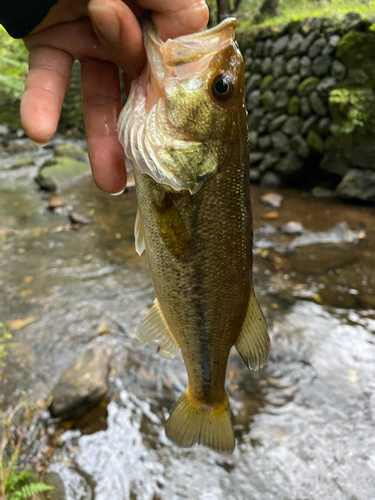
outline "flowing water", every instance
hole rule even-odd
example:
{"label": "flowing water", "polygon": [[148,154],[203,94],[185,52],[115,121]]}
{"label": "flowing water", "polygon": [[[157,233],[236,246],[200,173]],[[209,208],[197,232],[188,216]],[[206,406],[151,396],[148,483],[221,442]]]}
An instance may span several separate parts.
{"label": "flowing water", "polygon": [[[254,283],[271,330],[272,352],[265,369],[249,373],[236,353],[231,356],[228,371],[228,391],[233,412],[237,446],[233,456],[221,456],[205,448],[179,449],[166,439],[162,425],[188,381],[181,356],[169,361],[156,355],[156,346],[141,346],[134,336],[135,325],[152,304],[154,295],[144,256],[138,257],[134,249],[133,228],[136,209],[135,191],[130,190],[117,199],[100,192],[91,180],[72,187],[59,196],[77,212],[90,219],[90,224],[74,229],[66,216],[52,212],[32,180],[42,159],[52,152],[37,150],[34,165],[9,170],[9,154],[0,162],[0,320],[13,326],[13,339],[18,345],[9,354],[1,383],[0,408],[4,410],[17,404],[25,390],[28,400],[46,398],[68,366],[91,346],[97,346],[110,355],[110,393],[107,407],[97,408],[80,420],[60,426],[46,412],[25,438],[26,449],[24,459],[34,463],[47,462],[47,478],[54,483],[56,498],[70,500],[175,500],[179,499],[230,500],[316,500],[367,500],[375,498],[375,303],[374,208],[345,205],[335,200],[320,199],[292,190],[281,191],[285,201],[280,209],[266,208],[259,202],[264,190],[252,188],[256,232]],[[306,231],[325,232],[324,237],[306,232],[308,242],[293,250],[291,243],[297,238],[278,229],[291,220],[302,223]],[[348,223],[331,232],[338,223]]]}

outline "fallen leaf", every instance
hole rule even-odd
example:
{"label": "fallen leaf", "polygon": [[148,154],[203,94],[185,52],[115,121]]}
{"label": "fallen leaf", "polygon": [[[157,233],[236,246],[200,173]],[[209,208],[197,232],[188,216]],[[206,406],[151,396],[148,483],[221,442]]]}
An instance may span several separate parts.
{"label": "fallen leaf", "polygon": [[24,289],[26,290],[22,290],[19,294],[21,297],[25,297],[32,294],[32,290],[30,289]]}
{"label": "fallen leaf", "polygon": [[115,232],[115,238],[117,239],[121,239],[121,234],[117,232],[116,234]]}
{"label": "fallen leaf", "polygon": [[32,282],[33,281],[33,277],[31,276],[26,276],[23,281],[24,284],[28,284]]}
{"label": "fallen leaf", "polygon": [[33,316],[31,317],[26,318],[22,320],[20,320],[8,321],[7,323],[10,329],[12,330],[16,330],[21,328],[32,323],[38,319],[37,316]]}
{"label": "fallen leaf", "polygon": [[274,219],[279,218],[279,212],[275,211],[270,211],[272,212],[268,212],[263,215],[263,218],[268,219]]}

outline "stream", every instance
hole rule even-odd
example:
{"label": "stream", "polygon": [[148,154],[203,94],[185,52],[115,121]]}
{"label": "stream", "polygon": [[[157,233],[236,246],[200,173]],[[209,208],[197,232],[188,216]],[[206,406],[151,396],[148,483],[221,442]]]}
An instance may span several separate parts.
{"label": "stream", "polygon": [[[156,345],[142,346],[134,336],[136,325],[152,304],[154,295],[144,255],[140,257],[135,253],[133,233],[137,198],[132,187],[118,198],[101,193],[90,178],[68,187],[57,196],[87,219],[88,224],[73,225],[65,212],[50,210],[47,196],[39,191],[34,179],[41,164],[52,156],[55,148],[66,140],[59,137],[43,150],[23,137],[9,141],[0,154],[0,321],[13,325],[12,334],[17,346],[10,351],[0,384],[0,410],[7,411],[25,395],[30,402],[46,398],[71,363],[92,346],[103,350],[110,358],[110,392],[105,404],[95,408],[80,418],[60,424],[45,411],[26,435],[23,460],[37,466],[45,462],[46,480],[55,485],[56,500],[319,500],[368,500],[375,497],[375,238],[375,207],[346,205],[335,199],[313,197],[310,193],[289,189],[277,191],[283,198],[280,208],[266,207],[260,199],[268,192],[255,185],[252,189],[255,236],[254,286],[271,331],[272,349],[268,364],[257,372],[249,372],[233,349],[229,362],[227,387],[232,409],[237,446],[233,456],[222,456],[205,448],[180,449],[166,439],[163,425],[188,380],[181,355],[170,361],[157,355]],[[84,141],[72,142],[85,149]]]}

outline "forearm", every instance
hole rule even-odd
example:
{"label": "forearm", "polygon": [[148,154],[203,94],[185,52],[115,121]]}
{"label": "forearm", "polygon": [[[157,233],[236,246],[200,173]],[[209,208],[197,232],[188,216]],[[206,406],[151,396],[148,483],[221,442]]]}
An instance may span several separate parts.
{"label": "forearm", "polygon": [[11,36],[15,38],[23,38],[33,30],[47,15],[50,9],[58,0],[2,0],[0,3],[0,24],[2,24]]}

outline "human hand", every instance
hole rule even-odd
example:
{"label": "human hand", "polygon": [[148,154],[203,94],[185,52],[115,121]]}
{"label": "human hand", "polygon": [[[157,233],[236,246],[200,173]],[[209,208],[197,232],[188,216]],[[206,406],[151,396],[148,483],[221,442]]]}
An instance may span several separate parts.
{"label": "human hand", "polygon": [[146,61],[141,30],[138,20],[145,9],[153,11],[152,18],[162,40],[199,31],[205,28],[208,21],[208,10],[204,0],[128,0],[124,3],[120,0],[60,0],[51,9],[48,15],[24,40],[26,47],[29,51],[29,72],[21,105],[21,118],[24,129],[31,139],[40,144],[47,143],[56,132],[64,97],[68,89],[71,70],[75,58],[81,62],[82,96],[88,151],[95,183],[104,191],[112,194],[122,192],[126,185],[126,172],[122,147],[117,140],[117,120],[122,107],[119,68],[123,69],[125,89],[129,89],[131,81],[139,75]]}

